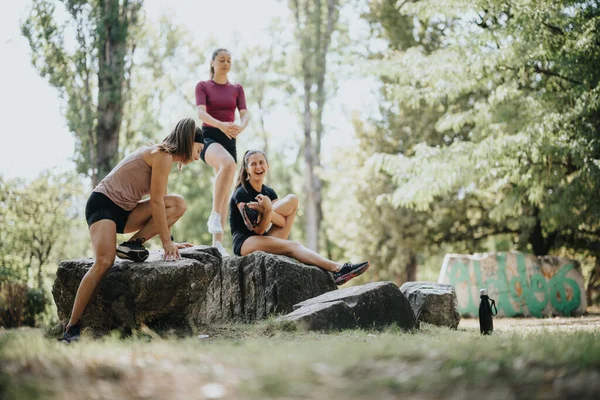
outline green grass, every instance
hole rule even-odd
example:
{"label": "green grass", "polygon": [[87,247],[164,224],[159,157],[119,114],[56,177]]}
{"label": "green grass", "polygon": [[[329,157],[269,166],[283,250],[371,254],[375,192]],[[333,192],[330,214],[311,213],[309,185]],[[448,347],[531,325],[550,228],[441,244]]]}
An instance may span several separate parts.
{"label": "green grass", "polygon": [[483,396],[487,398],[594,398],[600,388],[600,333],[596,330],[551,331],[544,328],[535,331],[518,329],[496,332],[492,337],[481,337],[473,327],[454,331],[426,325],[419,332],[405,333],[393,328],[383,332],[354,330],[329,334],[297,332],[289,326],[267,321],[256,325],[237,324],[207,327],[199,332],[210,335],[209,339],[183,338],[151,339],[140,332],[128,339],[120,339],[117,334],[98,340],[88,338],[76,345],[67,346],[45,337],[37,330],[11,332],[0,335],[0,399],[90,398],[89,393],[97,393],[97,398],[152,399],[183,398],[246,398],[389,399],[401,397],[430,398]]}

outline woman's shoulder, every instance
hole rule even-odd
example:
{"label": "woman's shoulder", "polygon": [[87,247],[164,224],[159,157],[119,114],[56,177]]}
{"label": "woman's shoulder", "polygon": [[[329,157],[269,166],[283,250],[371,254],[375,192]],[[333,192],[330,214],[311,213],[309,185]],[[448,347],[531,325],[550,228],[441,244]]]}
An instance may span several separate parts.
{"label": "woman's shoulder", "polygon": [[276,194],[275,190],[271,188],[271,187],[264,184],[263,183],[263,188],[262,190],[263,194],[272,194],[276,195]]}
{"label": "woman's shoulder", "polygon": [[250,196],[250,195],[246,189],[241,185],[237,186],[239,187],[236,187],[234,191],[233,190],[232,198],[237,200],[240,201],[247,201],[246,197]]}
{"label": "woman's shoulder", "polygon": [[236,187],[233,192],[233,196],[237,195],[242,192],[246,192],[244,188],[243,189],[242,185],[240,185]]}
{"label": "woman's shoulder", "polygon": [[152,166],[154,161],[160,158],[165,159],[172,162],[173,155],[164,151],[162,151],[159,144],[152,144],[140,149],[144,153],[142,153],[144,158],[149,165]]}

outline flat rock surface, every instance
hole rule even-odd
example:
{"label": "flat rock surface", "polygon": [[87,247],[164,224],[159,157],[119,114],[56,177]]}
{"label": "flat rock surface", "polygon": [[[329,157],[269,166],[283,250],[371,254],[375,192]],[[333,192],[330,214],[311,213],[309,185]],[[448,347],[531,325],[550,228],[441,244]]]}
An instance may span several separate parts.
{"label": "flat rock surface", "polygon": [[293,321],[314,330],[324,330],[354,328],[383,328],[392,324],[396,324],[401,328],[407,330],[418,328],[418,324],[413,311],[408,301],[393,282],[376,282],[363,285],[346,288],[333,292],[329,292],[294,305],[295,311],[283,317],[282,320]]}

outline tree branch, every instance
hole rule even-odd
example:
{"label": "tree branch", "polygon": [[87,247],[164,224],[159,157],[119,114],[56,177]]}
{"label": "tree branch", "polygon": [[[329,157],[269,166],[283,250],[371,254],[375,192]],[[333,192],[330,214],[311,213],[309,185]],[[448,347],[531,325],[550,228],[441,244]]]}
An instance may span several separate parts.
{"label": "tree branch", "polygon": [[548,23],[543,23],[543,25],[547,27],[554,33],[559,34],[563,36],[565,36],[565,34],[562,29],[554,25],[552,25]]}
{"label": "tree branch", "polygon": [[545,75],[557,77],[572,83],[577,84],[583,84],[583,82],[570,78],[564,76],[555,72],[540,67],[536,65],[535,64],[534,69],[537,72]]}

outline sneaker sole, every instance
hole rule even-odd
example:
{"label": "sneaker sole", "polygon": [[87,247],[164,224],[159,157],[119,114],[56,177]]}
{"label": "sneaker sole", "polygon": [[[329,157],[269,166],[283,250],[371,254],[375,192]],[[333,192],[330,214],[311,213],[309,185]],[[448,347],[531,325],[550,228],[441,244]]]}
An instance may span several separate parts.
{"label": "sneaker sole", "polygon": [[368,262],[365,266],[353,271],[339,277],[335,282],[336,285],[342,285],[349,281],[350,280],[364,273],[370,266],[370,262]]}
{"label": "sneaker sole", "polygon": [[136,262],[142,262],[146,260],[149,256],[149,254],[139,257],[134,257],[129,254],[117,249],[116,254],[119,258],[124,259],[130,260]]}

